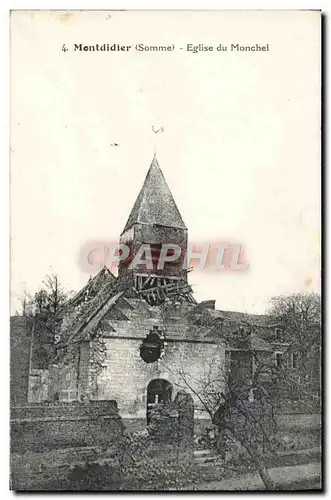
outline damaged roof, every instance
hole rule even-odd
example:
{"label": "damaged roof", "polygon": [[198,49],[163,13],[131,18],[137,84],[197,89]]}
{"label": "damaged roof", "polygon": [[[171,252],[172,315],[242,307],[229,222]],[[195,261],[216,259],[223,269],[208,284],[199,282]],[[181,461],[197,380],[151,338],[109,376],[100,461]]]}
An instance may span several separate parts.
{"label": "damaged roof", "polygon": [[117,286],[117,279],[105,266],[94,278],[90,279],[83,289],[72,300],[73,307],[63,322],[61,335],[58,343],[59,347],[73,343],[89,340],[99,327],[103,336],[139,338],[143,338],[154,325],[159,325],[168,339],[218,343],[227,343],[240,328],[248,325],[252,328],[251,333],[244,343],[248,349],[257,350],[271,350],[266,332],[270,326],[266,315],[253,315],[229,311],[215,310],[215,301],[205,301],[199,304],[183,300],[178,303],[175,296],[174,301],[168,300],[157,306],[151,305],[144,295],[131,287],[119,292]]}
{"label": "damaged roof", "polygon": [[86,285],[70,300],[71,304],[75,306],[85,302],[96,296],[106,283],[111,283],[116,284],[117,279],[113,273],[105,266],[104,266],[97,275],[92,278],[91,275]]}

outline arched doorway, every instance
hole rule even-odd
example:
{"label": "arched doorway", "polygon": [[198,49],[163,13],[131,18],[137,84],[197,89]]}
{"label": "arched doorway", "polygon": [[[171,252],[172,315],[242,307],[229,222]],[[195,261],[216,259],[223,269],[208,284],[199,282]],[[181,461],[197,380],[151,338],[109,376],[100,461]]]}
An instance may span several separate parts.
{"label": "arched doorway", "polygon": [[149,424],[150,418],[150,413],[153,408],[158,404],[168,402],[166,401],[171,401],[172,395],[172,384],[164,379],[154,379],[148,384],[147,389],[147,425]]}

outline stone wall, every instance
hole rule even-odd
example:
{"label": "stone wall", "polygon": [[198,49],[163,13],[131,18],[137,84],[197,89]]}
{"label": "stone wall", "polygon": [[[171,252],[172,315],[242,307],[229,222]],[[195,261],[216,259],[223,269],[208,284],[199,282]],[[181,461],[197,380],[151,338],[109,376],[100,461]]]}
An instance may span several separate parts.
{"label": "stone wall", "polygon": [[90,365],[90,342],[84,342],[79,345],[75,346],[68,350],[68,355],[63,358],[59,363],[51,365],[49,369],[49,400],[72,401],[84,399],[93,399],[91,392]]}
{"label": "stone wall", "polygon": [[11,412],[10,428],[11,436],[11,453],[23,453],[27,451],[44,451],[61,448],[92,446],[107,446],[116,445],[123,434],[124,427],[118,412],[116,401],[96,401],[87,403],[78,403],[36,404],[12,407]]}
{"label": "stone wall", "polygon": [[30,369],[29,382],[28,403],[34,403],[46,401],[48,398],[49,376],[49,372],[50,371],[46,370]]}
{"label": "stone wall", "polygon": [[162,445],[172,444],[178,447],[193,447],[194,443],[194,407],[192,395],[185,391],[178,391],[176,397],[173,401],[163,404],[157,405],[151,415],[151,421],[148,430],[150,436],[156,444]]}
{"label": "stone wall", "polygon": [[[74,355],[70,359],[50,367],[49,380],[49,400],[71,401],[84,399],[93,400],[106,400],[115,399],[118,403],[121,416],[128,419],[136,418],[145,420],[147,407],[147,386],[153,379],[163,379],[169,381],[172,385],[172,400],[179,389],[187,390],[187,387],[181,378],[179,372],[182,368],[194,388],[198,387],[199,382],[210,369],[216,373],[224,362],[225,351],[223,345],[216,343],[167,339],[162,357],[154,363],[145,363],[140,355],[140,348],[143,339],[138,334],[137,338],[104,338],[105,351],[102,363],[103,367],[95,374],[91,369],[92,362],[91,358],[92,344],[88,342],[82,343]],[[193,395],[196,411],[196,417],[206,418],[199,410],[200,406],[197,398]],[[132,324],[132,334],[137,333]],[[143,330],[148,332],[148,326]],[[129,336],[131,331],[127,330]]]}
{"label": "stone wall", "polygon": [[55,365],[51,365],[49,371],[49,401],[63,401],[68,402],[77,400],[77,364],[75,359],[68,362],[62,362]]}
{"label": "stone wall", "polygon": [[[179,369],[182,368],[189,378],[192,385],[197,389],[199,381],[212,366],[212,370],[219,369],[224,361],[225,352],[223,346],[219,344],[178,341],[167,341],[162,359],[154,363],[145,363],[140,356],[139,349],[142,339],[131,339],[116,338],[106,339],[107,355],[104,364],[104,368],[98,377],[98,399],[117,399],[121,415],[125,418],[146,418],[147,386],[154,379],[165,379],[173,385],[172,400],[176,395],[177,391],[181,388],[187,390],[179,374]],[[204,416],[199,410],[199,403],[193,394],[197,417]]]}
{"label": "stone wall", "polygon": [[27,403],[28,399],[29,370],[30,368],[30,356],[32,332],[33,323],[31,319],[23,316],[15,316],[10,318],[10,402],[14,405]]}

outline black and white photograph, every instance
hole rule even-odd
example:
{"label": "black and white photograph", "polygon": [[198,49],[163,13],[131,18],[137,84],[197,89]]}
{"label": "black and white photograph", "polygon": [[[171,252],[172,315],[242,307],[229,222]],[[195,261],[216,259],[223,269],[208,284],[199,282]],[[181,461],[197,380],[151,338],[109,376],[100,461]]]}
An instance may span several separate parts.
{"label": "black and white photograph", "polygon": [[10,18],[10,490],[21,492],[175,492],[322,491],[322,411],[321,196],[321,12],[312,10],[108,10],[11,10]]}

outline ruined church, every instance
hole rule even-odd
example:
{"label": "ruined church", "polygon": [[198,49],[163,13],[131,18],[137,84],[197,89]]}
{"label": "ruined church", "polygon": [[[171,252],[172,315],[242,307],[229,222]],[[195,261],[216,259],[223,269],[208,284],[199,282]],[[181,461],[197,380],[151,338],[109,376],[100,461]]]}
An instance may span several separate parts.
{"label": "ruined church", "polygon": [[[28,402],[56,401],[116,400],[122,418],[148,420],[150,411],[156,404],[174,399],[180,389],[188,390],[187,381],[191,387],[197,417],[199,418],[199,401],[196,396],[201,380],[208,373],[218,373],[229,362],[236,371],[236,376],[250,377],[252,370],[252,351],[270,355],[271,347],[259,334],[260,329],[264,329],[263,316],[251,315],[249,331],[246,336],[246,342],[240,346],[229,345],[227,333],[246,328],[248,315],[217,310],[213,299],[198,303],[188,282],[188,270],[183,267],[182,258],[166,263],[163,269],[158,269],[157,262],[162,244],[177,244],[182,248],[187,245],[188,231],[164,177],[155,155],[119,240],[130,247],[130,256],[119,263],[117,277],[106,266],[76,294],[63,314],[61,332],[46,370],[30,370]],[[150,245],[154,265],[149,269],[142,265],[131,268],[129,264],[137,251],[144,244]]]}

